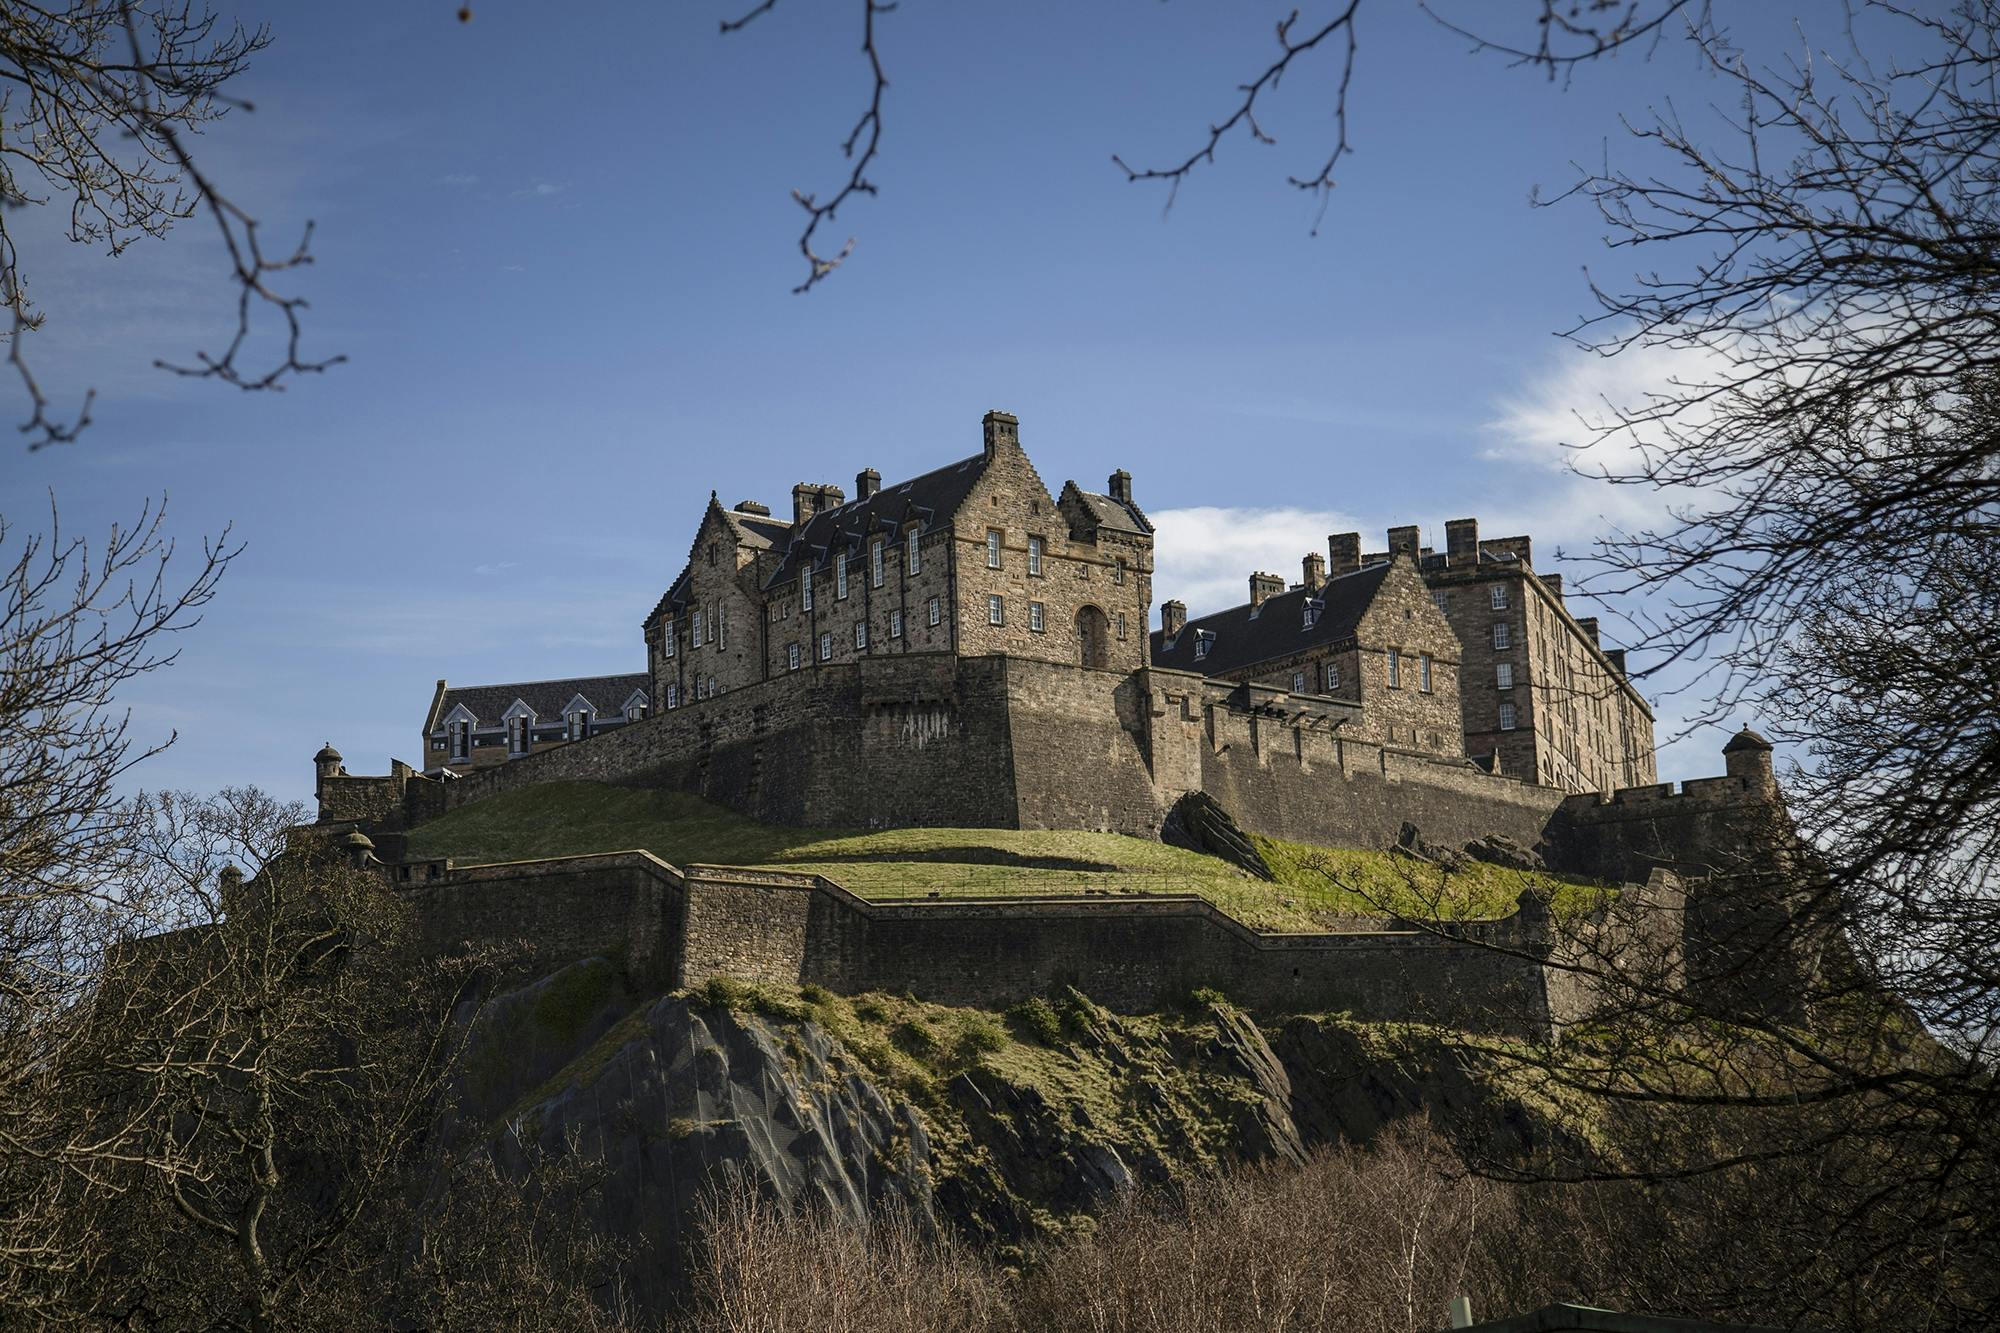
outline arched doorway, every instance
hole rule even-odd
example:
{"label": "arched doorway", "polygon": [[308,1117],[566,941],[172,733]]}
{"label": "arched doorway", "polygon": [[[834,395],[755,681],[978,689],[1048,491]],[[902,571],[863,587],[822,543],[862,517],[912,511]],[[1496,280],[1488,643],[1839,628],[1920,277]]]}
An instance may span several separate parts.
{"label": "arched doorway", "polygon": [[1096,607],[1087,605],[1079,611],[1076,620],[1076,628],[1079,664],[1089,668],[1104,669],[1108,667],[1107,619],[1103,611]]}

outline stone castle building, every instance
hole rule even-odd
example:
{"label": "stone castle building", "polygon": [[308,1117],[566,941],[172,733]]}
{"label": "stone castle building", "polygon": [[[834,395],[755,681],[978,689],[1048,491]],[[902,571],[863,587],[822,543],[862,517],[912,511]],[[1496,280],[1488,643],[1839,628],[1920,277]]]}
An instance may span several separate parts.
{"label": "stone castle building", "polygon": [[459,775],[596,735],[645,718],[651,709],[650,680],[644,673],[453,688],[439,679],[421,731],[425,773],[430,776]]}

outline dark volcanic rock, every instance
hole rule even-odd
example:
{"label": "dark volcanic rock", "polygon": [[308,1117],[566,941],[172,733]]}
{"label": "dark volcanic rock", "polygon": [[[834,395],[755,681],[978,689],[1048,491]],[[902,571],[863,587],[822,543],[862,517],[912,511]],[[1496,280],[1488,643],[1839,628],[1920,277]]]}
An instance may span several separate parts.
{"label": "dark volcanic rock", "polygon": [[1527,871],[1545,871],[1547,867],[1542,856],[1535,851],[1504,835],[1494,834],[1466,844],[1464,848],[1465,854],[1474,859],[1509,868]]}

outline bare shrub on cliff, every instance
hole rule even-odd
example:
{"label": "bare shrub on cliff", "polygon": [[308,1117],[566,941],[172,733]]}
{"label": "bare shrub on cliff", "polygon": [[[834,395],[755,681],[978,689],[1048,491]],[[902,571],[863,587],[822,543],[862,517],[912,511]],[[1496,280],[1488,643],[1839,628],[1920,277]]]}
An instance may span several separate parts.
{"label": "bare shrub on cliff", "polygon": [[738,1176],[719,1182],[704,1198],[691,1307],[685,1327],[718,1333],[859,1333],[865,1330],[892,1329],[931,1333],[1006,1327],[1005,1278],[996,1267],[949,1236],[933,1236],[906,1210],[890,1206],[864,1230],[821,1208],[787,1209]]}

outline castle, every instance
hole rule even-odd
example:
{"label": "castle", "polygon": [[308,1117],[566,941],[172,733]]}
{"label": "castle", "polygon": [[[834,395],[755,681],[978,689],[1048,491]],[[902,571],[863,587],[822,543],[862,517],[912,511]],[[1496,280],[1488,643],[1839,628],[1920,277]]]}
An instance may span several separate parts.
{"label": "castle", "polygon": [[[1258,572],[1245,604],[1194,620],[1171,599],[1151,631],[1155,533],[1121,468],[1100,494],[1069,482],[1052,494],[1021,447],[1015,417],[986,413],[979,453],[893,486],[862,470],[850,500],[838,485],[798,484],[789,521],[750,500],[725,509],[712,492],[682,569],[644,620],[645,675],[436,692],[424,726],[425,773],[398,762],[386,778],[351,777],[330,747],[315,758],[321,823],[356,830],[396,879],[436,896],[475,882],[489,905],[501,880],[541,937],[581,945],[554,916],[581,867],[411,868],[393,854],[402,829],[491,794],[560,779],[688,789],[765,821],[828,827],[932,826],[1095,829],[1158,838],[1193,801],[1222,808],[1242,830],[1315,844],[1383,848],[1413,835],[1449,848],[1497,838],[1538,850],[1552,867],[1677,895],[1659,875],[1697,877],[1742,859],[1750,829],[1771,827],[1778,807],[1768,745],[1747,731],[1730,746],[1725,777],[1654,786],[1652,716],[1592,622],[1565,609],[1559,579],[1534,571],[1527,537],[1482,541],[1472,520],[1449,523],[1444,553],[1421,547],[1414,527],[1391,530],[1387,552],[1365,554],[1355,533],[1303,558],[1298,585]],[[644,920],[665,975],[680,983],[728,960],[753,974],[850,986],[901,984],[972,1004],[1066,978],[1137,1004],[1157,988],[1223,974],[1244,992],[1407,1012],[1394,996],[1440,956],[1427,940],[1290,937],[1280,946],[1189,902],[862,904],[833,886],[759,873],[669,866],[618,862],[577,904],[585,934]],[[1410,994],[1452,994],[1493,968],[1457,960],[1464,969]],[[1538,971],[1503,982],[1547,997],[1562,981]],[[1355,963],[1375,947],[1382,972]]]}

